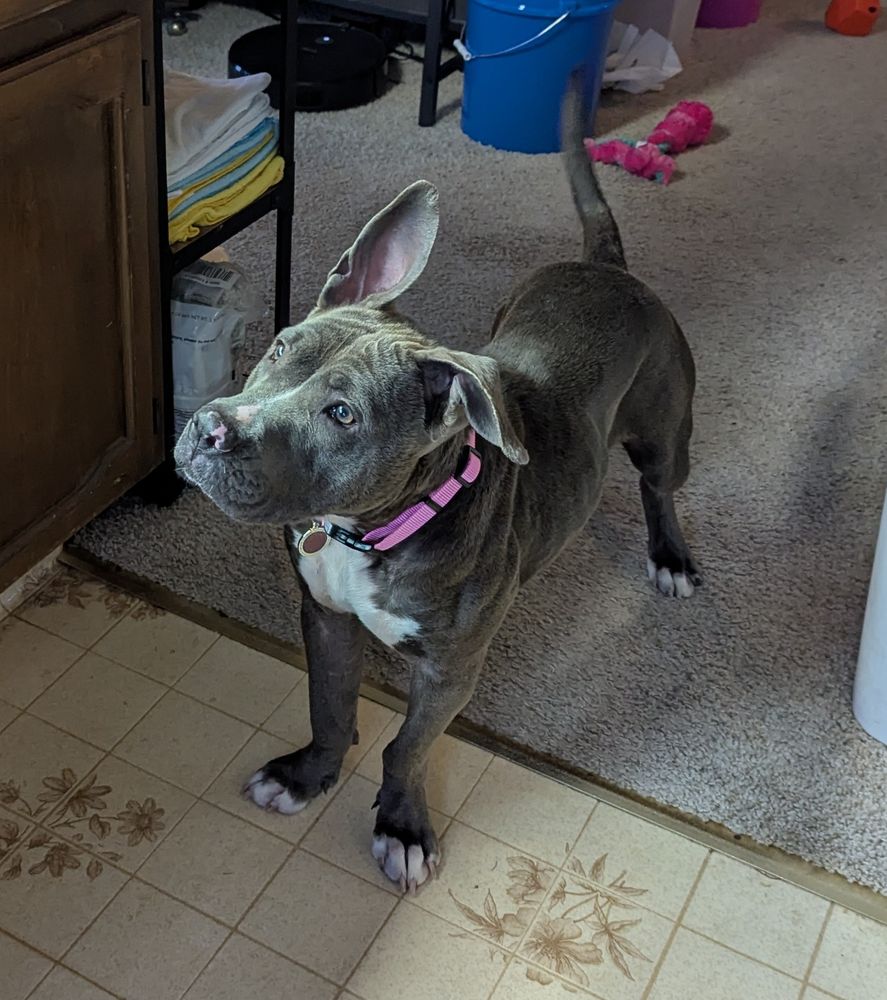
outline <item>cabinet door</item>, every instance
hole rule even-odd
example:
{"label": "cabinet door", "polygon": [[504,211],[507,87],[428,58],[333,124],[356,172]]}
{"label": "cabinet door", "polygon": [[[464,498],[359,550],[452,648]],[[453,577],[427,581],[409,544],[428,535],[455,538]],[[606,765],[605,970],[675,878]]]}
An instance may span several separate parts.
{"label": "cabinet door", "polygon": [[0,584],[15,577],[150,471],[161,458],[160,440],[154,426],[155,344],[153,286],[150,249],[157,223],[149,219],[142,88],[141,21],[130,16],[0,72]]}

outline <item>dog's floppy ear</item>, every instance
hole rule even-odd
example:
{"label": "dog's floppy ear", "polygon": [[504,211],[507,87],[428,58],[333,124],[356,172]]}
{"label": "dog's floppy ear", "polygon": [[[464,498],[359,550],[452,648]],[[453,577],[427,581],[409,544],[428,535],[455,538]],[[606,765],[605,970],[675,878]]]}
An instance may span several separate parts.
{"label": "dog's floppy ear", "polygon": [[493,358],[442,348],[434,348],[419,352],[417,356],[425,391],[427,421],[431,427],[448,428],[464,417],[479,436],[499,447],[510,461],[520,465],[528,464],[529,456],[513,427],[505,407],[498,365]]}
{"label": "dog's floppy ear", "polygon": [[421,180],[411,185],[384,209],[372,218],[329,275],[317,303],[319,310],[356,304],[378,308],[387,305],[410,287],[423,271],[436,238],[439,220],[437,189],[427,181]]}

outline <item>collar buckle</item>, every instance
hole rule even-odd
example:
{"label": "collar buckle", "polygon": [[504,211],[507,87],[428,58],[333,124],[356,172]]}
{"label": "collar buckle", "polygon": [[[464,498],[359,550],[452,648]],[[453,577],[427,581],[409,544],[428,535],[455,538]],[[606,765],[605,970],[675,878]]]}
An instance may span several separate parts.
{"label": "collar buckle", "polygon": [[360,536],[338,525],[331,522],[324,523],[323,529],[329,537],[345,545],[350,548],[363,552],[372,552],[375,546],[371,543],[363,541]]}

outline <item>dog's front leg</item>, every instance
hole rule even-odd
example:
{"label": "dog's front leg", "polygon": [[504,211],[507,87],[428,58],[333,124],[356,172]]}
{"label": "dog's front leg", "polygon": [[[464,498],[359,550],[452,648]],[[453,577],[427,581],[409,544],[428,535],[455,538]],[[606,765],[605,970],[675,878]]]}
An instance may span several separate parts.
{"label": "dog's front leg", "polygon": [[486,651],[459,662],[422,659],[413,668],[407,716],[396,737],[383,751],[383,782],[377,798],[378,810],[374,831],[373,853],[386,875],[406,890],[413,892],[434,873],[440,858],[438,841],[429,819],[424,787],[428,756],[431,746],[471,697]]}
{"label": "dog's front leg", "polygon": [[316,602],[307,589],[303,586],[301,622],[309,674],[309,694],[312,742],[298,751],[271,760],[249,779],[244,791],[257,805],[285,813],[296,813],[321,792],[325,792],[337,782],[344,757],[351,745],[357,741],[356,716],[367,632],[356,616],[332,612]]}

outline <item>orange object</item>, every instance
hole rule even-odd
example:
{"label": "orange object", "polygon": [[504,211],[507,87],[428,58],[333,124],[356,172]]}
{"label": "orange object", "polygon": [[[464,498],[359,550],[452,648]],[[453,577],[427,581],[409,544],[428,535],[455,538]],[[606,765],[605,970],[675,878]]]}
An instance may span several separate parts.
{"label": "orange object", "polygon": [[880,12],[880,0],[832,0],[826,12],[825,21],[828,28],[844,35],[857,36],[865,36],[870,33]]}

